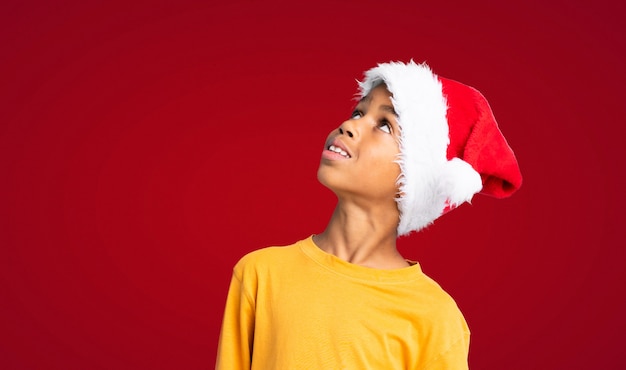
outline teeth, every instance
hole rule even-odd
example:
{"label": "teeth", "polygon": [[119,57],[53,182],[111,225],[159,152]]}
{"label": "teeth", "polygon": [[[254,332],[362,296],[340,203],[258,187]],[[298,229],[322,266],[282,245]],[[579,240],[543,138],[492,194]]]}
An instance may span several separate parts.
{"label": "teeth", "polygon": [[335,152],[342,155],[343,156],[347,158],[351,158],[350,157],[347,152],[338,147],[334,146],[335,145],[330,145],[328,148],[328,150]]}

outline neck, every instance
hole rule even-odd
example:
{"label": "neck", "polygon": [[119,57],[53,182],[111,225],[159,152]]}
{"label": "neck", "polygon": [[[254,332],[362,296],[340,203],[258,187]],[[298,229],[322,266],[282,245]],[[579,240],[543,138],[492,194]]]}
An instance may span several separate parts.
{"label": "neck", "polygon": [[379,207],[364,207],[340,200],[337,205],[325,230],[320,234],[314,236],[314,241],[319,248],[348,262],[367,267],[383,269],[392,269],[405,267],[409,265],[397,250],[396,245],[399,212],[394,202],[393,207],[387,205]]}

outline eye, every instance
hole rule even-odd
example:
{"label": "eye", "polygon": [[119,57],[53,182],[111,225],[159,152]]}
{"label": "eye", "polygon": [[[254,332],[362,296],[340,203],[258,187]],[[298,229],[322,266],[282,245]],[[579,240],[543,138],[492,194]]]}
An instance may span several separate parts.
{"label": "eye", "polygon": [[351,119],[358,119],[364,116],[362,112],[358,110],[354,110],[351,115],[350,118]]}
{"label": "eye", "polygon": [[392,127],[389,121],[385,119],[384,119],[380,122],[379,129],[386,133],[391,134],[392,130]]}

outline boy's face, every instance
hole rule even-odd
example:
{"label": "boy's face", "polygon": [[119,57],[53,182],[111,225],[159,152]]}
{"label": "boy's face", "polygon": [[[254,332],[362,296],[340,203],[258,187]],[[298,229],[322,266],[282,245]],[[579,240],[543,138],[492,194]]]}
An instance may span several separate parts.
{"label": "boy's face", "polygon": [[327,139],[318,171],[318,177],[319,181],[340,196],[354,196],[372,200],[393,201],[399,191],[396,182],[400,174],[400,166],[395,162],[399,153],[399,146],[398,142],[400,133],[396,115],[391,100],[391,94],[384,84],[378,86],[359,102],[350,118],[330,133]]}

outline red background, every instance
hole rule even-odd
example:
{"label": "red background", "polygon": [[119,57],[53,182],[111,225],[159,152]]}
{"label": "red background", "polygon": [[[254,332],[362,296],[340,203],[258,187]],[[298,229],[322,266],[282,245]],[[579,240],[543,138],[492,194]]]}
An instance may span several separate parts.
{"label": "red background", "polygon": [[507,201],[481,197],[443,217],[425,232],[399,240],[405,257],[420,260],[424,270],[454,296],[473,330],[470,364],[476,369],[626,369],[624,352],[626,273],[623,241],[624,101],[626,39],[622,7],[605,1],[442,2],[319,1],[304,5],[288,1],[259,2],[250,0],[225,3],[152,1],[123,3],[69,1],[3,2],[0,11],[0,363],[3,369],[212,369],[231,266],[246,252],[271,244],[287,244],[322,230],[334,205],[334,195],[316,182],[316,169],[325,135],[349,115],[357,80],[366,69],[386,60],[427,61],[438,74],[475,86],[488,98],[504,133],[518,157],[525,181],[520,191]]}

